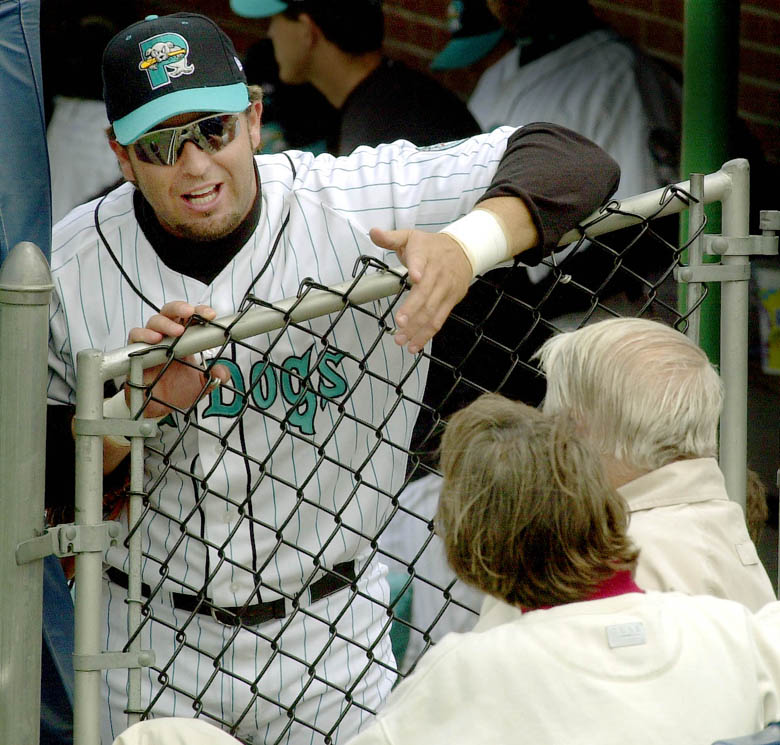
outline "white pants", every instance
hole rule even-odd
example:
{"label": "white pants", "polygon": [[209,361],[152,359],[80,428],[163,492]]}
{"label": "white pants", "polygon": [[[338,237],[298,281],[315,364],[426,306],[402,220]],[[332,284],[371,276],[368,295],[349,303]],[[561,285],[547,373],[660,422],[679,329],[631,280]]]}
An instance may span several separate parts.
{"label": "white pants", "polygon": [[[344,743],[357,733],[386,698],[395,680],[394,663],[388,635],[389,619],[385,610],[389,599],[385,566],[375,561],[357,583],[359,594],[350,600],[352,593],[348,587],[298,611],[291,616],[249,628],[222,625],[210,616],[174,609],[168,592],[150,602],[150,615],[142,618],[141,648],[155,651],[155,667],[141,670],[141,703],[154,716],[191,716],[202,710],[206,720],[228,729],[237,724],[235,736],[254,745],[262,743],[324,743],[327,734],[333,743]],[[108,704],[101,724],[103,745],[107,745],[128,726],[127,715],[128,670],[120,669],[105,673],[103,693]],[[122,587],[104,580],[104,608],[109,622],[103,648],[113,651],[121,650],[128,640],[126,592]]]}

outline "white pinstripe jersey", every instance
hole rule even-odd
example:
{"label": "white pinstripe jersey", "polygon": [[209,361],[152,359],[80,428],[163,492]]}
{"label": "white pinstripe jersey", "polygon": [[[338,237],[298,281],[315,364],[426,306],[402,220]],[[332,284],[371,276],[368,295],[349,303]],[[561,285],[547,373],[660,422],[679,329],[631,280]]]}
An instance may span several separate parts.
{"label": "white pinstripe jersey", "polygon": [[[146,475],[153,511],[142,530],[144,550],[160,561],[166,560],[171,576],[199,589],[207,572],[206,539],[211,580],[209,594],[218,605],[239,606],[250,595],[258,572],[264,585],[294,593],[313,575],[315,554],[327,567],[365,553],[404,478],[407,447],[424,386],[427,364],[380,333],[374,317],[354,310],[338,318],[323,317],[293,328],[258,336],[232,348],[236,358],[228,360],[234,386],[251,396],[253,405],[237,422],[234,396],[223,388],[198,405],[198,428],[190,427],[177,445],[185,421],[177,415],[175,426],[162,424],[160,437],[147,442]],[[442,149],[425,150],[403,142],[358,150],[343,159],[291,151],[296,178],[285,155],[257,156],[262,201],[260,220],[254,235],[209,285],[173,271],[163,264],[139,227],[132,205],[133,187],[127,183],[110,194],[99,210],[102,231],[133,283],[157,306],[176,299],[211,305],[220,317],[237,312],[251,281],[263,264],[289,210],[290,218],[268,268],[250,290],[269,302],[295,295],[306,276],[328,286],[348,280],[360,254],[398,263],[368,239],[369,227],[437,229],[468,212],[489,184],[513,129],[505,128]],[[95,234],[93,202],[73,211],[55,227],[52,263],[55,291],[51,317],[49,402],[74,402],[76,352],[87,347],[110,351],[124,346],[131,328],[144,325],[153,312],[121,276]],[[145,559],[144,576],[152,585],[160,581],[155,560]],[[107,561],[121,568],[127,554],[121,546],[108,551]],[[388,314],[389,301],[378,301],[371,310],[376,315]],[[308,392],[290,372],[310,373]],[[404,401],[399,402],[396,383],[403,380]],[[188,534],[182,539],[180,524],[187,519]],[[263,602],[277,596],[266,588]],[[170,451],[170,468],[160,453]],[[289,417],[286,433],[278,421]]]}
{"label": "white pinstripe jersey", "polygon": [[[664,186],[658,181],[649,145],[649,124],[634,71],[636,56],[630,47],[612,30],[600,29],[588,33],[526,64],[519,65],[519,47],[513,49],[483,73],[468,102],[469,110],[484,130],[501,125],[521,126],[533,122],[548,122],[564,126],[585,136],[607,151],[620,165],[622,175],[614,197],[623,198]],[[549,272],[545,265],[538,265],[527,270],[532,281],[538,281]]]}
{"label": "white pinstripe jersey", "polygon": [[540,121],[555,123],[580,133],[600,146],[620,164],[621,177],[616,196],[620,198],[634,195],[665,185],[658,182],[649,146],[649,124],[634,71],[636,56],[629,45],[611,30],[599,29],[586,34],[526,64],[519,65],[519,50],[517,46],[483,73],[468,103],[470,111],[485,130],[503,124],[518,126]]}

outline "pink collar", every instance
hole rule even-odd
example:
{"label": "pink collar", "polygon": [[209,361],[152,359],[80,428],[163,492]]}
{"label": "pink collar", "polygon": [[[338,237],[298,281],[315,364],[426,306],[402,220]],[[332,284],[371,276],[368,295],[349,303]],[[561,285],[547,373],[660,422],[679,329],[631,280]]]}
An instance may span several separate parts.
{"label": "pink collar", "polygon": [[[591,601],[624,594],[633,593],[644,593],[644,591],[636,585],[630,571],[626,570],[617,572],[597,586],[592,594],[582,600],[585,601]],[[521,608],[523,613],[535,610],[541,610],[548,609],[555,606],[541,606],[536,608]]]}
{"label": "pink collar", "polygon": [[587,601],[594,600],[631,593],[644,593],[644,591],[636,585],[630,571],[625,570],[617,572],[598,586],[591,595],[584,599]]}

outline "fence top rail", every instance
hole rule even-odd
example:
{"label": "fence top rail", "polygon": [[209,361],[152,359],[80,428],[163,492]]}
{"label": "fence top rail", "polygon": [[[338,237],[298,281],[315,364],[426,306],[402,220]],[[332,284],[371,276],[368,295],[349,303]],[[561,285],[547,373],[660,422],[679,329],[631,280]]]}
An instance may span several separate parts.
{"label": "fence top rail", "polygon": [[[661,217],[681,212],[689,206],[689,196],[691,192],[690,179],[682,182],[618,201],[614,200],[605,207],[585,219],[582,224],[586,236],[595,237],[639,223],[644,219]],[[732,182],[732,171],[736,168],[741,168],[748,162],[743,159],[735,159],[724,164],[718,171],[704,176],[703,197],[701,201],[705,204],[722,201],[729,193]],[[579,239],[581,235],[581,228],[568,231],[561,239],[559,245],[565,245]]]}
{"label": "fence top rail", "polygon": [[[341,310],[347,302],[358,306],[397,293],[405,281],[406,271],[403,265],[370,273],[327,289],[307,288],[298,296],[274,302],[273,307],[254,308],[243,313],[217,319],[206,326],[192,326],[178,339],[169,338],[156,345],[136,343],[104,354],[101,367],[102,380],[129,374],[131,358],[141,355],[143,368],[159,365],[171,356],[171,346],[175,346],[172,356],[179,357],[195,354],[219,346],[225,342],[227,334],[238,340],[281,328],[287,321],[300,322]],[[618,201],[614,200],[582,222],[581,226],[565,234],[558,245],[564,246],[585,237],[595,237],[652,219],[681,212],[690,206],[690,180],[682,182]],[[718,171],[704,176],[703,204],[724,201],[730,192],[733,170],[747,165],[743,158],[726,162]]]}

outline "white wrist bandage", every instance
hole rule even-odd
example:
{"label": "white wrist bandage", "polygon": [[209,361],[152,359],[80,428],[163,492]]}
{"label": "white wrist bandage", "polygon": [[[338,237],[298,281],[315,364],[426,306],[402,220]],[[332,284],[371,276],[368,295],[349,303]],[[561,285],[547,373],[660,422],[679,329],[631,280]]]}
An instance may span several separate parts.
{"label": "white wrist bandage", "polygon": [[[120,391],[110,398],[104,399],[103,406],[103,416],[106,418],[123,419],[127,419],[131,418],[131,412],[126,402],[124,389]],[[130,439],[120,435],[106,435],[105,439],[117,446],[130,447]]]}
{"label": "white wrist bandage", "polygon": [[461,246],[470,262],[474,277],[511,258],[506,235],[502,224],[497,215],[485,209],[478,208],[439,231],[452,237]]}
{"label": "white wrist bandage", "polygon": [[127,419],[131,418],[131,412],[126,402],[125,394],[124,390],[120,390],[119,392],[110,398],[104,399],[103,406],[103,416],[107,418],[112,418]]}
{"label": "white wrist bandage", "polygon": [[[126,402],[124,389],[120,391],[110,398],[104,399],[103,406],[103,416],[106,418],[123,419],[130,419],[132,414]],[[130,440],[124,436],[118,435],[107,435],[105,439],[111,441],[114,445],[130,447]],[[150,418],[153,421],[158,422],[162,417]]]}

